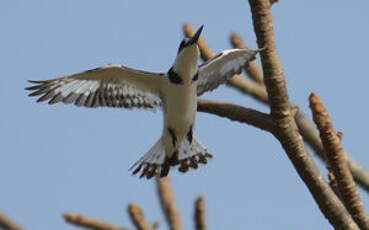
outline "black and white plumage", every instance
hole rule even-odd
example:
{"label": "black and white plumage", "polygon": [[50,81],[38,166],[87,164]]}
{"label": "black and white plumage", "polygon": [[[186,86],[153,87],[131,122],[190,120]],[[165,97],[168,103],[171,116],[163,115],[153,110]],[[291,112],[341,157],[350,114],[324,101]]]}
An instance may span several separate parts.
{"label": "black and white plumage", "polygon": [[171,69],[166,73],[154,73],[137,70],[120,65],[110,65],[59,78],[42,81],[28,81],[36,85],[25,89],[33,91],[29,96],[39,96],[37,102],[47,101],[50,105],[58,102],[73,103],[78,106],[93,107],[103,107],[144,108],[151,109],[162,108],[164,116],[164,127],[162,136],[152,148],[138,161],[133,165],[131,169],[135,168],[133,175],[142,170],[141,177],[151,178],[156,175],[166,176],[171,166],[180,165],[179,171],[186,172],[190,168],[198,168],[198,163],[206,164],[208,158],[212,157],[205,147],[193,136],[197,106],[197,97],[208,91],[213,90],[237,73],[241,72],[242,67],[252,60],[260,50],[238,49],[226,50],[198,67],[199,49],[197,43],[203,27],[202,25],[193,37],[184,39],[180,45],[176,59]]}

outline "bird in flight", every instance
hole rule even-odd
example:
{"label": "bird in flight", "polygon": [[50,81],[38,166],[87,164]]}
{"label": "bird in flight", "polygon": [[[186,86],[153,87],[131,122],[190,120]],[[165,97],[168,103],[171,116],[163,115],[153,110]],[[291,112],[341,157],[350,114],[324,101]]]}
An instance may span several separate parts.
{"label": "bird in flight", "polygon": [[149,179],[155,176],[164,177],[168,175],[170,168],[178,165],[179,172],[187,172],[190,168],[197,169],[199,164],[206,164],[208,159],[213,157],[208,151],[194,136],[195,120],[197,108],[197,97],[208,91],[212,90],[228,80],[236,73],[240,73],[243,66],[255,58],[256,54],[262,50],[238,49],[225,50],[203,64],[198,65],[200,53],[198,43],[203,27],[202,25],[191,38],[185,38],[180,44],[174,64],[167,73],[154,73],[134,69],[121,65],[110,65],[89,70],[79,73],[54,79],[37,81],[32,80],[28,82],[36,84],[25,89],[33,91],[29,96],[39,96],[37,102],[48,101],[49,105],[60,102],[67,103],[73,103],[77,106],[83,106],[91,108],[100,107],[135,108],[154,109],[158,108],[162,109],[164,118],[164,126],[162,136],[151,149],[130,168],[134,175],[141,171],[140,178],[145,177]]}

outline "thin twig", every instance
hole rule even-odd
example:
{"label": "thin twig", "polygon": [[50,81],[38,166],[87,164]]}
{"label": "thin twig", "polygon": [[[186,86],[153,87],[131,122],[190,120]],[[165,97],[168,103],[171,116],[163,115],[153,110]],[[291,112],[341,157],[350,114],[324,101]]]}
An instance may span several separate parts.
{"label": "thin twig", "polygon": [[126,228],[124,228],[113,225],[107,222],[105,222],[87,217],[82,215],[77,215],[70,213],[64,213],[64,217],[65,221],[69,223],[77,226],[95,230],[129,230]]}
{"label": "thin twig", "polygon": [[196,230],[206,230],[208,229],[207,226],[205,210],[205,202],[203,197],[200,197],[196,200],[195,205],[195,213],[194,217],[195,221]]}
{"label": "thin twig", "polygon": [[128,212],[131,218],[132,222],[138,230],[151,230],[152,228],[146,220],[143,213],[142,209],[138,206],[133,204],[130,204],[128,207]]}
{"label": "thin twig", "polygon": [[278,125],[279,134],[275,136],[278,138],[300,176],[306,184],[322,212],[330,222],[336,229],[359,229],[345,209],[343,205],[332,190],[321,174],[304,145],[296,124],[290,110],[291,106],[286,86],[284,75],[279,58],[277,54],[273,28],[273,19],[271,13],[269,0],[249,0],[251,8],[253,22],[259,48],[260,47],[267,47],[267,49],[261,52],[261,58],[264,75],[264,83],[268,93],[272,116]]}
{"label": "thin twig", "polygon": [[12,220],[2,212],[0,210],[0,228],[4,229],[5,230],[23,230],[23,228],[15,222]]}
{"label": "thin twig", "polygon": [[[264,85],[263,78],[263,74],[262,70],[255,60],[251,61],[250,61],[246,67],[245,65],[245,70],[250,77],[260,84]],[[245,49],[243,48],[248,48],[241,38],[236,32],[232,32],[230,39],[232,44],[234,48]]]}
{"label": "thin twig", "polygon": [[167,177],[163,179],[157,178],[156,179],[158,194],[160,199],[161,206],[166,218],[168,225],[169,226],[171,230],[183,230],[183,226],[180,214],[174,198],[174,195],[170,180],[170,176],[167,176]]}
{"label": "thin twig", "polygon": [[320,132],[320,136],[324,147],[329,167],[334,174],[338,190],[347,209],[360,228],[364,230],[369,230],[369,220],[352,176],[348,168],[341,142],[335,131],[331,120],[327,111],[320,100],[318,96],[313,93],[310,96],[310,107],[312,111],[314,120]]}
{"label": "thin twig", "polygon": [[[319,137],[319,133],[313,125],[302,113],[298,112],[295,117],[295,120],[299,129],[300,133],[305,141],[313,148],[318,157],[324,161],[325,160],[324,151],[321,141]],[[357,183],[369,193],[369,172],[362,167],[362,166],[347,155],[346,157],[349,167],[354,178]],[[249,83],[240,81],[237,84],[238,89],[244,89],[240,91],[246,94],[249,94],[261,102],[267,105],[268,101],[264,85],[257,85],[263,89],[255,90],[255,87],[251,87]],[[231,42],[235,47],[243,48],[241,47],[246,46],[239,35],[234,33],[231,38]],[[249,71],[249,76],[253,78],[259,78],[252,75],[260,72],[258,71]],[[255,63],[256,68],[260,69],[257,63]],[[203,49],[208,49],[207,47],[203,47]]]}
{"label": "thin twig", "polygon": [[229,103],[222,102],[204,99],[198,99],[198,111],[205,112],[228,118],[231,120],[240,122],[245,123],[264,130],[274,133],[276,130],[276,125],[269,115],[252,109]]}

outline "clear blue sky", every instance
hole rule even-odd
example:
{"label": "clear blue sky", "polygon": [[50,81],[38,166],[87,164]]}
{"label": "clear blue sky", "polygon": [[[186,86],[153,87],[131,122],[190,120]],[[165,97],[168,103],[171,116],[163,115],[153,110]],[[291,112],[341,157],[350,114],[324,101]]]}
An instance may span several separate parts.
{"label": "clear blue sky", "polygon": [[[182,34],[182,22],[189,22],[197,28],[204,23],[203,34],[211,48],[217,51],[230,48],[229,35],[232,30],[239,32],[250,47],[256,48],[256,39],[253,31],[249,6],[246,0],[222,1],[117,1],[48,1],[44,0],[24,1],[3,1],[0,8],[0,24],[2,31],[0,38],[0,60],[2,64],[0,82],[1,113],[0,120],[0,209],[29,229],[76,229],[63,221],[61,214],[66,211],[83,214],[119,225],[132,227],[126,212],[127,205],[132,202],[141,205],[149,222],[161,221],[161,229],[166,229],[157,198],[153,181],[141,180],[130,175],[128,168],[157,141],[162,131],[162,115],[140,110],[129,111],[109,108],[89,109],[60,104],[55,105],[39,104],[24,91],[28,79],[47,79],[105,65],[110,62],[150,71],[166,72],[173,62]],[[173,184],[186,229],[193,229],[193,203],[197,196],[205,195],[210,229],[331,229],[279,144],[270,134],[257,129],[208,114],[198,113],[195,135],[215,156],[207,166],[184,175],[177,172],[172,173]],[[306,114],[311,117],[308,107],[309,92],[317,92],[328,109],[337,129],[344,132],[343,144],[346,151],[369,170],[367,147],[369,125],[368,92],[369,14],[369,1],[361,0],[351,4],[346,1],[282,1],[273,6],[277,46],[283,65],[291,99]],[[268,112],[267,108],[229,88],[223,86],[204,97],[237,103]],[[362,194],[365,205],[369,208],[368,194]]]}

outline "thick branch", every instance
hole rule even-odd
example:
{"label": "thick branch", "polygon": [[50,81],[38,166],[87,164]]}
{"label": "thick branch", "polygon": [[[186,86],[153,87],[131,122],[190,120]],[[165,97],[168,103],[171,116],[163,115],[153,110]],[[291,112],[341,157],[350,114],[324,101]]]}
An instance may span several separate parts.
{"label": "thick branch", "polygon": [[325,150],[328,165],[334,174],[338,190],[347,209],[360,228],[364,230],[369,230],[369,220],[352,176],[347,165],[344,152],[339,138],[335,132],[332,122],[326,110],[320,100],[319,97],[312,93],[310,96],[310,105],[313,115],[314,120],[320,132],[320,136]]}
{"label": "thick branch", "polygon": [[113,225],[109,223],[94,219],[81,215],[77,215],[70,213],[64,213],[64,217],[65,221],[69,223],[77,226],[95,230],[129,230],[126,228],[118,227]]}
{"label": "thick branch", "polygon": [[134,225],[137,229],[138,230],[152,230],[152,228],[146,220],[144,216],[143,212],[139,206],[132,204],[131,203],[128,207],[128,212]]}
{"label": "thick branch", "polygon": [[[256,60],[252,60],[246,67],[245,65],[245,70],[250,77],[260,84],[264,84],[263,81],[263,73],[260,67],[257,63]],[[242,40],[240,36],[235,32],[233,32],[230,39],[232,44],[234,48],[245,49],[243,48],[248,48]]]}
{"label": "thick branch", "polygon": [[160,199],[161,206],[166,218],[168,224],[171,230],[183,230],[183,226],[180,214],[177,206],[174,199],[174,195],[169,176],[163,179],[157,178],[156,177],[157,188]]}
{"label": "thick branch", "polygon": [[23,230],[23,228],[17,224],[17,223],[12,220],[2,212],[0,212],[0,228],[1,228],[5,230]]}
{"label": "thick branch", "polygon": [[[295,120],[299,129],[300,133],[305,141],[310,145],[321,159],[325,162],[324,150],[318,132],[311,122],[301,113],[296,113]],[[346,156],[347,161],[352,174],[356,182],[360,185],[367,191],[369,191],[369,172],[365,170],[362,166],[347,155]],[[265,86],[256,84],[263,89],[258,89],[247,82],[241,82],[240,80],[237,84],[240,91],[246,94],[250,94],[256,99],[262,102],[267,104],[268,100],[265,88]],[[233,34],[231,40],[235,47],[240,47],[246,46],[239,35],[235,35]],[[260,69],[256,62],[255,64]],[[248,73],[252,75],[252,72]]]}
{"label": "thick branch", "polygon": [[248,124],[261,129],[274,133],[276,130],[276,125],[269,115],[255,110],[243,107],[238,105],[210,100],[202,99],[198,99],[198,111],[205,112],[217,115],[223,117],[229,118],[230,120],[237,121]]}
{"label": "thick branch", "polygon": [[309,189],[324,215],[336,229],[358,229],[357,225],[353,221],[350,215],[346,212],[344,207],[323,177],[306,149],[298,130],[296,123],[290,112],[290,104],[283,72],[280,61],[277,54],[273,28],[273,21],[271,13],[269,0],[249,0],[253,18],[254,29],[256,34],[259,47],[267,47],[267,49],[261,52],[261,59],[263,64],[264,82],[268,93],[271,110],[271,114],[277,124],[279,133],[275,136],[281,141],[282,145],[295,167],[297,171]]}
{"label": "thick branch", "polygon": [[205,202],[203,198],[204,197],[200,197],[196,200],[195,205],[195,213],[194,217],[195,221],[196,230],[205,230],[209,229],[207,227],[205,211]]}

